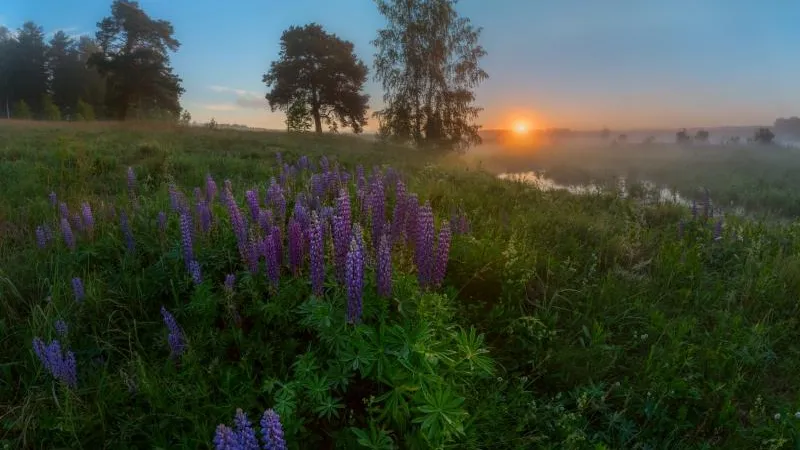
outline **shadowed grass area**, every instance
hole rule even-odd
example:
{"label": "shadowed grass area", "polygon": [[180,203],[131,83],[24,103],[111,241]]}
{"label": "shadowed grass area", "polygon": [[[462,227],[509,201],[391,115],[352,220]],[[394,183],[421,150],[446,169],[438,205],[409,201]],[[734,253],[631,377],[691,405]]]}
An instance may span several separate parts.
{"label": "shadowed grass area", "polygon": [[[210,448],[217,424],[230,423],[238,407],[256,421],[267,407],[279,413],[289,448],[756,448],[793,448],[800,445],[799,392],[800,344],[800,229],[794,224],[703,216],[674,205],[643,205],[605,193],[576,196],[501,180],[459,162],[359,138],[177,129],[158,130],[92,127],[0,126],[0,360],[0,442],[15,448]],[[324,294],[314,296],[308,259],[296,274],[290,266],[288,223],[298,202],[320,216],[337,207],[335,190],[316,191],[324,155],[351,196],[353,220],[363,226],[366,257],[362,322],[347,324],[348,284],[339,278],[332,221],[325,235]],[[391,229],[400,195],[395,177],[423,203],[430,202],[435,219],[436,241],[445,222],[454,230],[442,286],[420,286],[416,240],[402,239],[392,246],[392,295],[378,296],[378,253],[373,244],[375,179],[385,188],[385,219]],[[282,232],[285,254],[277,287],[268,280],[269,263],[263,258],[254,274],[243,259],[228,203],[211,201],[212,225],[205,232],[192,188],[207,197],[206,174],[213,176],[221,193],[227,178],[252,236],[265,239],[244,198],[246,189],[257,191],[261,206],[279,216],[267,193],[272,176],[284,187],[288,217],[273,222]],[[75,353],[78,384],[74,389],[54,380],[32,350],[32,338],[59,339],[54,323],[61,318],[70,328],[62,343]],[[70,251],[59,229],[61,212],[47,197],[51,191],[75,213],[88,201],[94,213],[94,229],[75,232],[77,245]],[[192,213],[193,256],[203,271],[200,283],[189,274],[180,213],[171,209],[170,182],[181,190]],[[172,359],[160,306],[172,311],[188,342],[186,354]],[[35,229],[49,225],[54,239],[39,249]],[[77,303],[71,283],[78,276],[82,281],[86,298]],[[132,196],[125,177],[129,166],[136,176]],[[237,276],[232,291],[222,285],[227,274]],[[124,210],[134,249],[119,215]],[[295,172],[283,172],[276,153]],[[163,230],[157,221],[160,210],[167,219]],[[460,216],[467,218],[469,230],[460,230]],[[357,166],[365,168],[362,187]]]}

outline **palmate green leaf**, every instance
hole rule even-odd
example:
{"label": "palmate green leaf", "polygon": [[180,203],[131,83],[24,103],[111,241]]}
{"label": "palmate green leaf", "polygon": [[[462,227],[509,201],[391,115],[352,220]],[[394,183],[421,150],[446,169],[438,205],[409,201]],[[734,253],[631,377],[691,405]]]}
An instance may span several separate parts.
{"label": "palmate green leaf", "polygon": [[324,397],[321,401],[319,405],[314,408],[314,412],[317,413],[318,417],[324,417],[329,420],[339,417],[339,410],[344,408],[344,406],[341,402],[340,399],[336,399],[328,395]]}
{"label": "palmate green leaf", "polygon": [[419,415],[411,421],[420,425],[420,429],[430,443],[437,443],[455,436],[459,436],[464,434],[463,420],[469,415],[462,407],[465,399],[454,395],[448,390],[443,389],[430,392],[422,391],[422,404],[414,409]]}
{"label": "palmate green leaf", "polygon": [[365,448],[372,450],[391,450],[396,448],[394,443],[389,433],[382,429],[377,428],[374,423],[370,423],[370,427],[368,431],[357,428],[351,428],[351,431],[356,435],[358,444]]}
{"label": "palmate green leaf", "polygon": [[329,388],[331,383],[326,376],[320,376],[317,374],[309,374],[309,377],[304,380],[304,387],[306,388],[308,397],[315,403],[320,403],[324,398],[328,396]]}
{"label": "palmate green leaf", "polygon": [[489,350],[485,348],[483,335],[478,335],[474,327],[471,327],[468,332],[461,328],[455,336],[458,357],[460,358],[459,363],[460,368],[473,372],[478,372],[483,375],[491,375],[494,370],[492,358],[488,357]]}

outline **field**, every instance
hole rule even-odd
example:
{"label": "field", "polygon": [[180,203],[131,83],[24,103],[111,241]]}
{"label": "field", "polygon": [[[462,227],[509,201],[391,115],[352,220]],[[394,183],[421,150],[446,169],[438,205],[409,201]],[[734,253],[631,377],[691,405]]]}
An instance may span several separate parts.
{"label": "field", "polygon": [[[211,448],[219,423],[231,426],[238,408],[257,426],[266,409],[277,413],[288,448],[444,448],[511,449],[800,448],[800,228],[789,221],[718,215],[671,204],[645,205],[610,192],[578,196],[500,180],[473,161],[433,155],[356,138],[103,125],[36,125],[0,122],[0,437],[0,448]],[[784,218],[798,209],[791,158],[747,150],[696,150],[652,148],[646,159],[631,149],[579,157],[579,150],[544,151],[531,155],[483,158],[482,167],[501,170],[547,168],[550,176],[582,182],[621,167],[635,167],[642,178],[688,190],[705,185],[720,202],[733,201]],[[349,202],[353,229],[341,226],[345,199]]]}

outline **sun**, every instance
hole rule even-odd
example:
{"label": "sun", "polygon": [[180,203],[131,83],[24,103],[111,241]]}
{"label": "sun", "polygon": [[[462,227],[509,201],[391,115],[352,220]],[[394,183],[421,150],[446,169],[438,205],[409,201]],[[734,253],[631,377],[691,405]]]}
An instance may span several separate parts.
{"label": "sun", "polygon": [[529,130],[529,126],[526,122],[522,121],[516,121],[513,126],[513,131],[517,134],[527,134]]}

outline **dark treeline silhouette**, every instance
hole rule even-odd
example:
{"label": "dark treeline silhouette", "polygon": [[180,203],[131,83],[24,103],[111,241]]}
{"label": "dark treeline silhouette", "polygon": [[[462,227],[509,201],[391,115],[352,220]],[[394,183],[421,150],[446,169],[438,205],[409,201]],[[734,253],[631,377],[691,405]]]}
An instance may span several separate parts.
{"label": "dark treeline silhouette", "polygon": [[180,79],[171,72],[168,51],[176,51],[180,43],[173,37],[174,30],[169,22],[150,18],[135,1],[115,0],[111,6],[111,15],[97,23],[98,30],[94,38],[88,36],[72,37],[61,31],[56,32],[50,40],[46,42],[43,29],[30,20],[15,32],[0,26],[0,103],[2,107],[2,116],[8,118],[58,120],[63,118],[73,120],[91,120],[95,118],[110,118],[122,120],[132,118],[178,119],[181,111],[179,98],[183,91]]}

